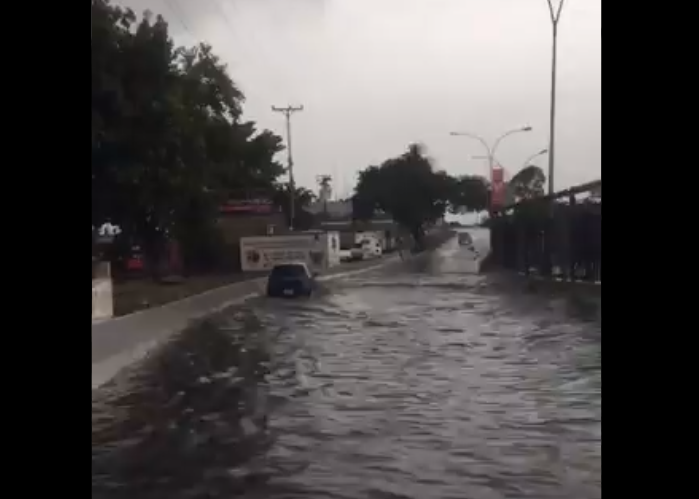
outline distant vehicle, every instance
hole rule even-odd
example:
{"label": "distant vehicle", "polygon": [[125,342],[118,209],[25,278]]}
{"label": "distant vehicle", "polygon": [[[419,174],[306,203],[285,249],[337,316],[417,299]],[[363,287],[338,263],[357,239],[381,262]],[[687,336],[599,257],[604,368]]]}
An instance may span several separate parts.
{"label": "distant vehicle", "polygon": [[301,296],[310,297],[314,291],[315,285],[315,274],[311,272],[305,263],[301,262],[297,263],[289,263],[277,265],[273,267],[268,278],[267,287],[267,297],[292,297]]}
{"label": "distant vehicle", "polygon": [[364,251],[363,246],[361,242],[357,243],[355,243],[355,245],[351,248],[350,252],[350,256],[351,260],[355,261],[358,260],[362,260],[364,257]]}
{"label": "distant vehicle", "polygon": [[463,232],[459,233],[458,238],[459,245],[464,246],[472,247],[473,245],[473,240],[471,235],[467,232]]}
{"label": "distant vehicle", "polygon": [[381,241],[373,237],[368,237],[356,243],[350,251],[352,261],[353,260],[366,260],[382,256],[383,252]]}

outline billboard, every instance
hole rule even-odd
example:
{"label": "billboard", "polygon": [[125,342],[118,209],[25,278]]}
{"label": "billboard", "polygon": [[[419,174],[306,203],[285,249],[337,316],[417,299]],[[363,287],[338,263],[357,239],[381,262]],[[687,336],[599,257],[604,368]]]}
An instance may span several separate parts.
{"label": "billboard", "polygon": [[245,237],[240,239],[241,265],[243,271],[264,271],[269,270],[278,264],[294,262],[303,262],[308,264],[310,268],[320,268],[324,267],[327,250],[325,246],[327,243],[326,236],[300,235],[298,236]]}

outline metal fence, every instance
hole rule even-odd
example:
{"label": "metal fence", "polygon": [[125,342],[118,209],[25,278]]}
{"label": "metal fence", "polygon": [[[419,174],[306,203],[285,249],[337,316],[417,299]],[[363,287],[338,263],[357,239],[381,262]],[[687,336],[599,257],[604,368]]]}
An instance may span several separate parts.
{"label": "metal fence", "polygon": [[493,214],[491,220],[491,258],[495,266],[529,275],[575,281],[601,282],[601,222],[602,214],[601,191],[601,179],[547,196],[519,202]]}

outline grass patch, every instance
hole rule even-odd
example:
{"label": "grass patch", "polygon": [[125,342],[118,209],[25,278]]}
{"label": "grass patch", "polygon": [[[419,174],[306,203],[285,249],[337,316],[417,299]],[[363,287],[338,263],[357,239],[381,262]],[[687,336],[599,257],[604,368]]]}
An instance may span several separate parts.
{"label": "grass patch", "polygon": [[229,274],[220,274],[198,275],[187,277],[180,282],[162,283],[149,278],[136,279],[114,283],[113,287],[115,316],[120,316],[176,301],[220,287],[253,278],[253,275],[246,273],[231,273]]}

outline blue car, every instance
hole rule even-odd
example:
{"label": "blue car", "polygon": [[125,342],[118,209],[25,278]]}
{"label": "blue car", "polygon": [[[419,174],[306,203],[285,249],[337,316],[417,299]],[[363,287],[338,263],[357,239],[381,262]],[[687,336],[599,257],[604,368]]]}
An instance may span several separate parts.
{"label": "blue car", "polygon": [[299,296],[308,297],[312,295],[315,288],[315,274],[311,272],[305,263],[289,263],[277,265],[273,268],[268,278],[267,287],[267,297],[295,297]]}

